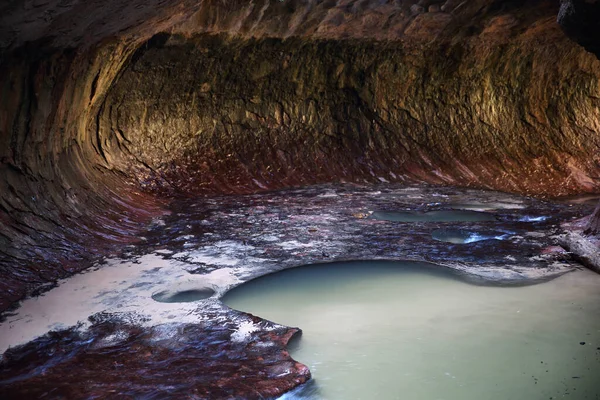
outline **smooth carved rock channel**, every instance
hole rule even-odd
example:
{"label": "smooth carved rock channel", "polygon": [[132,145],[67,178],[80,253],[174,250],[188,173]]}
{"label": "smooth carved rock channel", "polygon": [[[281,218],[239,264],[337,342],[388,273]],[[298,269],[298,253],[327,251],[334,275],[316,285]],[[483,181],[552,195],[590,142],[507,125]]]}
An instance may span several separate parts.
{"label": "smooth carved rock channel", "polygon": [[[291,359],[285,345],[298,330],[228,309],[218,301],[228,289],[258,276],[303,264],[336,260],[405,260],[431,263],[456,271],[472,283],[519,285],[550,280],[575,268],[574,260],[599,270],[600,207],[582,200],[546,201],[557,196],[597,195],[600,190],[600,38],[597,34],[600,2],[593,0],[392,0],[386,1],[108,0],[104,1],[6,0],[0,6],[0,313],[1,348],[0,369],[0,398],[172,397],[227,398],[276,397],[310,379],[309,369]],[[455,236],[448,242],[436,240],[440,231],[484,234],[501,231],[505,238],[464,243]],[[377,215],[408,215],[414,222],[376,220]],[[505,191],[513,194],[473,191],[464,188]],[[466,214],[486,219],[465,221]]]}
{"label": "smooth carved rock channel", "polygon": [[[48,289],[58,280],[89,267],[102,256],[117,254],[122,246],[135,242],[149,221],[167,211],[173,196],[238,193],[330,182],[427,182],[552,196],[599,191],[598,91],[600,61],[570,40],[556,22],[560,4],[555,1],[510,2],[495,0],[430,2],[426,6],[412,0],[381,2],[286,1],[257,3],[238,0],[225,2],[185,0],[84,3],[53,0],[30,7],[13,0],[1,6],[0,41],[0,97],[2,101],[0,131],[0,307],[3,311],[28,294]],[[576,19],[592,13],[569,12],[562,12],[563,26],[586,26]],[[582,32],[567,30],[579,40]]]}

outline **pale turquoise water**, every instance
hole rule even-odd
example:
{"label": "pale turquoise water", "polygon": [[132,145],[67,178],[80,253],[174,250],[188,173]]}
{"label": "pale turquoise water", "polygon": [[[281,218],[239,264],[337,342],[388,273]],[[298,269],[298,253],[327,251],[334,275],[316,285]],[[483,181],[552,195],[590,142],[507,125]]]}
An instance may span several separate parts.
{"label": "pale turquoise water", "polygon": [[600,275],[587,271],[578,271],[544,284],[514,288],[486,287],[469,285],[444,274],[431,272],[411,263],[362,262],[304,267],[285,271],[247,283],[229,293],[224,300],[231,307],[249,312],[279,323],[303,328],[303,337],[292,346],[292,356],[310,367],[315,381],[285,398],[338,399],[474,400],[600,399]]}
{"label": "pale turquoise water", "polygon": [[203,288],[199,289],[193,289],[178,291],[161,291],[153,294],[152,299],[159,302],[168,303],[173,303],[192,302],[209,298],[215,293],[213,289],[207,288]]}

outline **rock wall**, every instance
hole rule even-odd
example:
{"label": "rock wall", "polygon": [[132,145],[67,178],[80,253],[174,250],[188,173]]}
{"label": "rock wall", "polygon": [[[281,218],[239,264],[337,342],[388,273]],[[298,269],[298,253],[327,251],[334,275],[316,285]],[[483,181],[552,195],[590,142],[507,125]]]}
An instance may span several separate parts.
{"label": "rock wall", "polygon": [[[561,5],[558,17],[558,22],[569,37],[594,54],[600,59],[600,1],[594,0],[561,0]],[[600,235],[600,202],[586,225],[585,233],[589,235]]]}
{"label": "rock wall", "polygon": [[[157,186],[169,192],[244,191],[320,182],[369,180],[414,181],[498,189],[506,191],[551,196],[598,190],[600,154],[598,109],[600,93],[598,63],[591,55],[572,47],[552,19],[514,35],[494,33],[494,45],[484,33],[457,41],[439,41],[416,48],[399,42],[361,40],[243,39],[220,36],[163,36],[141,49],[106,98],[97,126],[91,127],[104,138],[103,149],[127,176],[137,176],[139,185]],[[544,31],[545,41],[540,43],[537,31]]]}
{"label": "rock wall", "polygon": [[329,181],[350,180],[410,180],[493,188],[543,196],[598,191],[598,138],[599,61],[566,38],[555,22],[559,4],[553,1],[436,1],[294,0],[274,1],[110,0],[101,2],[9,0],[0,7],[0,89],[0,311],[37,288],[89,266],[95,258],[115,251],[133,241],[151,217],[162,213],[169,195],[195,195],[212,191],[241,192]]}
{"label": "rock wall", "polygon": [[[115,175],[103,161],[94,147],[92,138],[86,137],[81,129],[95,107],[91,94],[92,83],[97,75],[112,79],[106,49],[95,55],[79,55],[72,51],[57,52],[45,57],[14,57],[2,64],[0,75],[7,77],[0,87],[2,106],[0,157],[0,265],[2,276],[0,284],[0,309],[5,309],[12,302],[22,297],[27,291],[79,271],[114,245],[133,242],[132,233],[139,229],[140,222],[159,212],[156,200],[126,186],[122,177]],[[110,48],[116,53],[120,49]]]}

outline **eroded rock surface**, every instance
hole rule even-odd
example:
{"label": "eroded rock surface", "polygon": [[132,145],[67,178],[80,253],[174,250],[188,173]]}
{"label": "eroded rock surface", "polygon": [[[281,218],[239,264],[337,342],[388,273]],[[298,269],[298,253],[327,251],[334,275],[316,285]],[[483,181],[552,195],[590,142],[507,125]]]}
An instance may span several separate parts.
{"label": "eroded rock surface", "polygon": [[[562,38],[557,27],[546,27],[550,45],[540,45],[529,29],[516,37],[496,38],[493,48],[483,34],[455,44],[445,41],[414,50],[399,42],[342,41],[291,39],[246,40],[204,36],[189,40],[182,37],[163,37],[164,43],[151,42],[139,52],[106,97],[96,129],[104,139],[103,150],[116,157],[113,164],[145,183],[156,185],[169,192],[245,191],[340,180],[355,181],[377,175],[392,181],[416,181],[483,187],[530,194],[560,195],[586,190],[597,190],[597,159],[600,149],[594,96],[598,88],[596,60],[582,52],[566,65],[547,65],[544,60],[571,52],[572,44]],[[116,160],[122,147],[132,156]],[[140,163],[148,168],[140,171]]]}
{"label": "eroded rock surface", "polygon": [[13,0],[2,5],[0,74],[6,78],[1,83],[0,158],[2,173],[0,181],[0,263],[2,270],[0,309],[4,309],[34,289],[89,266],[98,255],[109,254],[133,239],[148,219],[161,214],[165,194],[236,193],[332,181],[376,181],[375,175],[391,181],[418,181],[491,188],[544,196],[598,191],[598,60],[567,39],[556,22],[559,6],[555,1],[514,2],[494,1],[329,1],[203,2],[183,0],[164,2],[25,2]]}
{"label": "eroded rock surface", "polygon": [[[561,0],[561,7],[559,12],[558,21],[562,28],[570,37],[595,55],[600,59],[600,2],[596,0]],[[596,241],[600,240],[600,203],[589,220],[584,232],[585,234],[595,236]],[[596,261],[593,265],[595,270],[600,270],[600,262]],[[593,247],[597,247],[596,243],[591,243]],[[589,259],[589,255],[584,257]]]}
{"label": "eroded rock surface", "polygon": [[[183,393],[205,398],[277,396],[308,380],[308,369],[290,358],[284,346],[297,329],[282,326],[230,309],[217,300],[230,289],[259,276],[306,264],[351,260],[408,260],[420,262],[424,268],[442,268],[471,283],[487,285],[523,285],[543,282],[573,270],[576,266],[568,255],[555,249],[562,220],[572,220],[592,211],[589,203],[556,203],[493,192],[384,184],[378,186],[349,184],[324,186],[241,196],[213,196],[178,201],[170,205],[171,215],[155,219],[143,238],[144,244],[129,245],[119,257],[98,265],[97,269],[75,276],[38,298],[26,300],[0,327],[0,353],[10,346],[0,360],[0,392],[3,398],[35,398],[49,392],[53,398],[122,395],[178,398]],[[477,221],[423,222],[396,222],[373,219],[374,211],[450,212],[467,209],[494,217]],[[495,236],[471,243],[455,244],[435,240],[434,233],[446,228]],[[192,302],[156,302],[152,297],[165,292],[180,293],[211,288],[212,297]]]}
{"label": "eroded rock surface", "polygon": [[[0,149],[0,310],[5,310],[26,295],[52,287],[58,280],[93,265],[97,260],[140,241],[151,220],[167,213],[174,196],[241,193],[326,182],[424,182],[495,189],[541,196],[598,192],[600,183],[598,110],[600,61],[567,38],[556,21],[560,5],[554,1],[447,0],[343,1],[137,1],[110,0],[101,2],[8,0],[0,6]],[[570,35],[594,52],[592,13],[581,13],[581,1],[564,1],[560,21]],[[587,18],[591,28],[577,24],[578,18]],[[393,255],[410,254],[410,246]],[[468,257],[457,249],[456,258]],[[298,369],[298,380],[307,377]]]}
{"label": "eroded rock surface", "polygon": [[[110,398],[128,397],[139,398],[186,398],[213,399],[236,398],[255,399],[274,398],[307,381],[311,377],[307,367],[292,360],[285,348],[288,341],[298,330],[277,325],[250,315],[245,318],[257,329],[249,333],[249,340],[237,341],[231,339],[238,328],[238,322],[229,321],[216,313],[213,318],[221,317],[218,324],[198,322],[191,324],[162,325],[151,328],[145,328],[113,315],[96,316],[91,327],[83,333],[75,329],[53,333],[24,347],[17,352],[8,351],[3,355],[0,385],[0,393],[4,399],[35,398],[91,398],[95,397]],[[203,316],[210,318],[210,313]]]}

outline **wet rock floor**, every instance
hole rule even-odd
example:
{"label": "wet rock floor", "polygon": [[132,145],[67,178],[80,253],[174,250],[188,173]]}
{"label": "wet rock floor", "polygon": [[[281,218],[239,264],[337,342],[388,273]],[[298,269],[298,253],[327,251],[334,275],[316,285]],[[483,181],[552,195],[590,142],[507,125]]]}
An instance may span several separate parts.
{"label": "wet rock floor", "polygon": [[[497,285],[525,285],[551,279],[578,267],[567,254],[556,248],[561,223],[590,214],[594,202],[552,202],[494,192],[427,186],[410,187],[395,185],[362,186],[346,184],[330,185],[242,196],[218,196],[173,201],[170,215],[153,221],[139,244],[127,247],[119,257],[108,259],[88,271],[64,281],[39,297],[25,300],[19,309],[5,316],[0,328],[0,398],[188,398],[249,398],[276,397],[310,379],[309,368],[292,360],[284,346],[298,330],[227,308],[218,299],[230,289],[261,275],[300,265],[345,260],[410,260],[430,263],[453,272],[471,283]],[[398,221],[398,215],[410,215],[409,222]]]}

